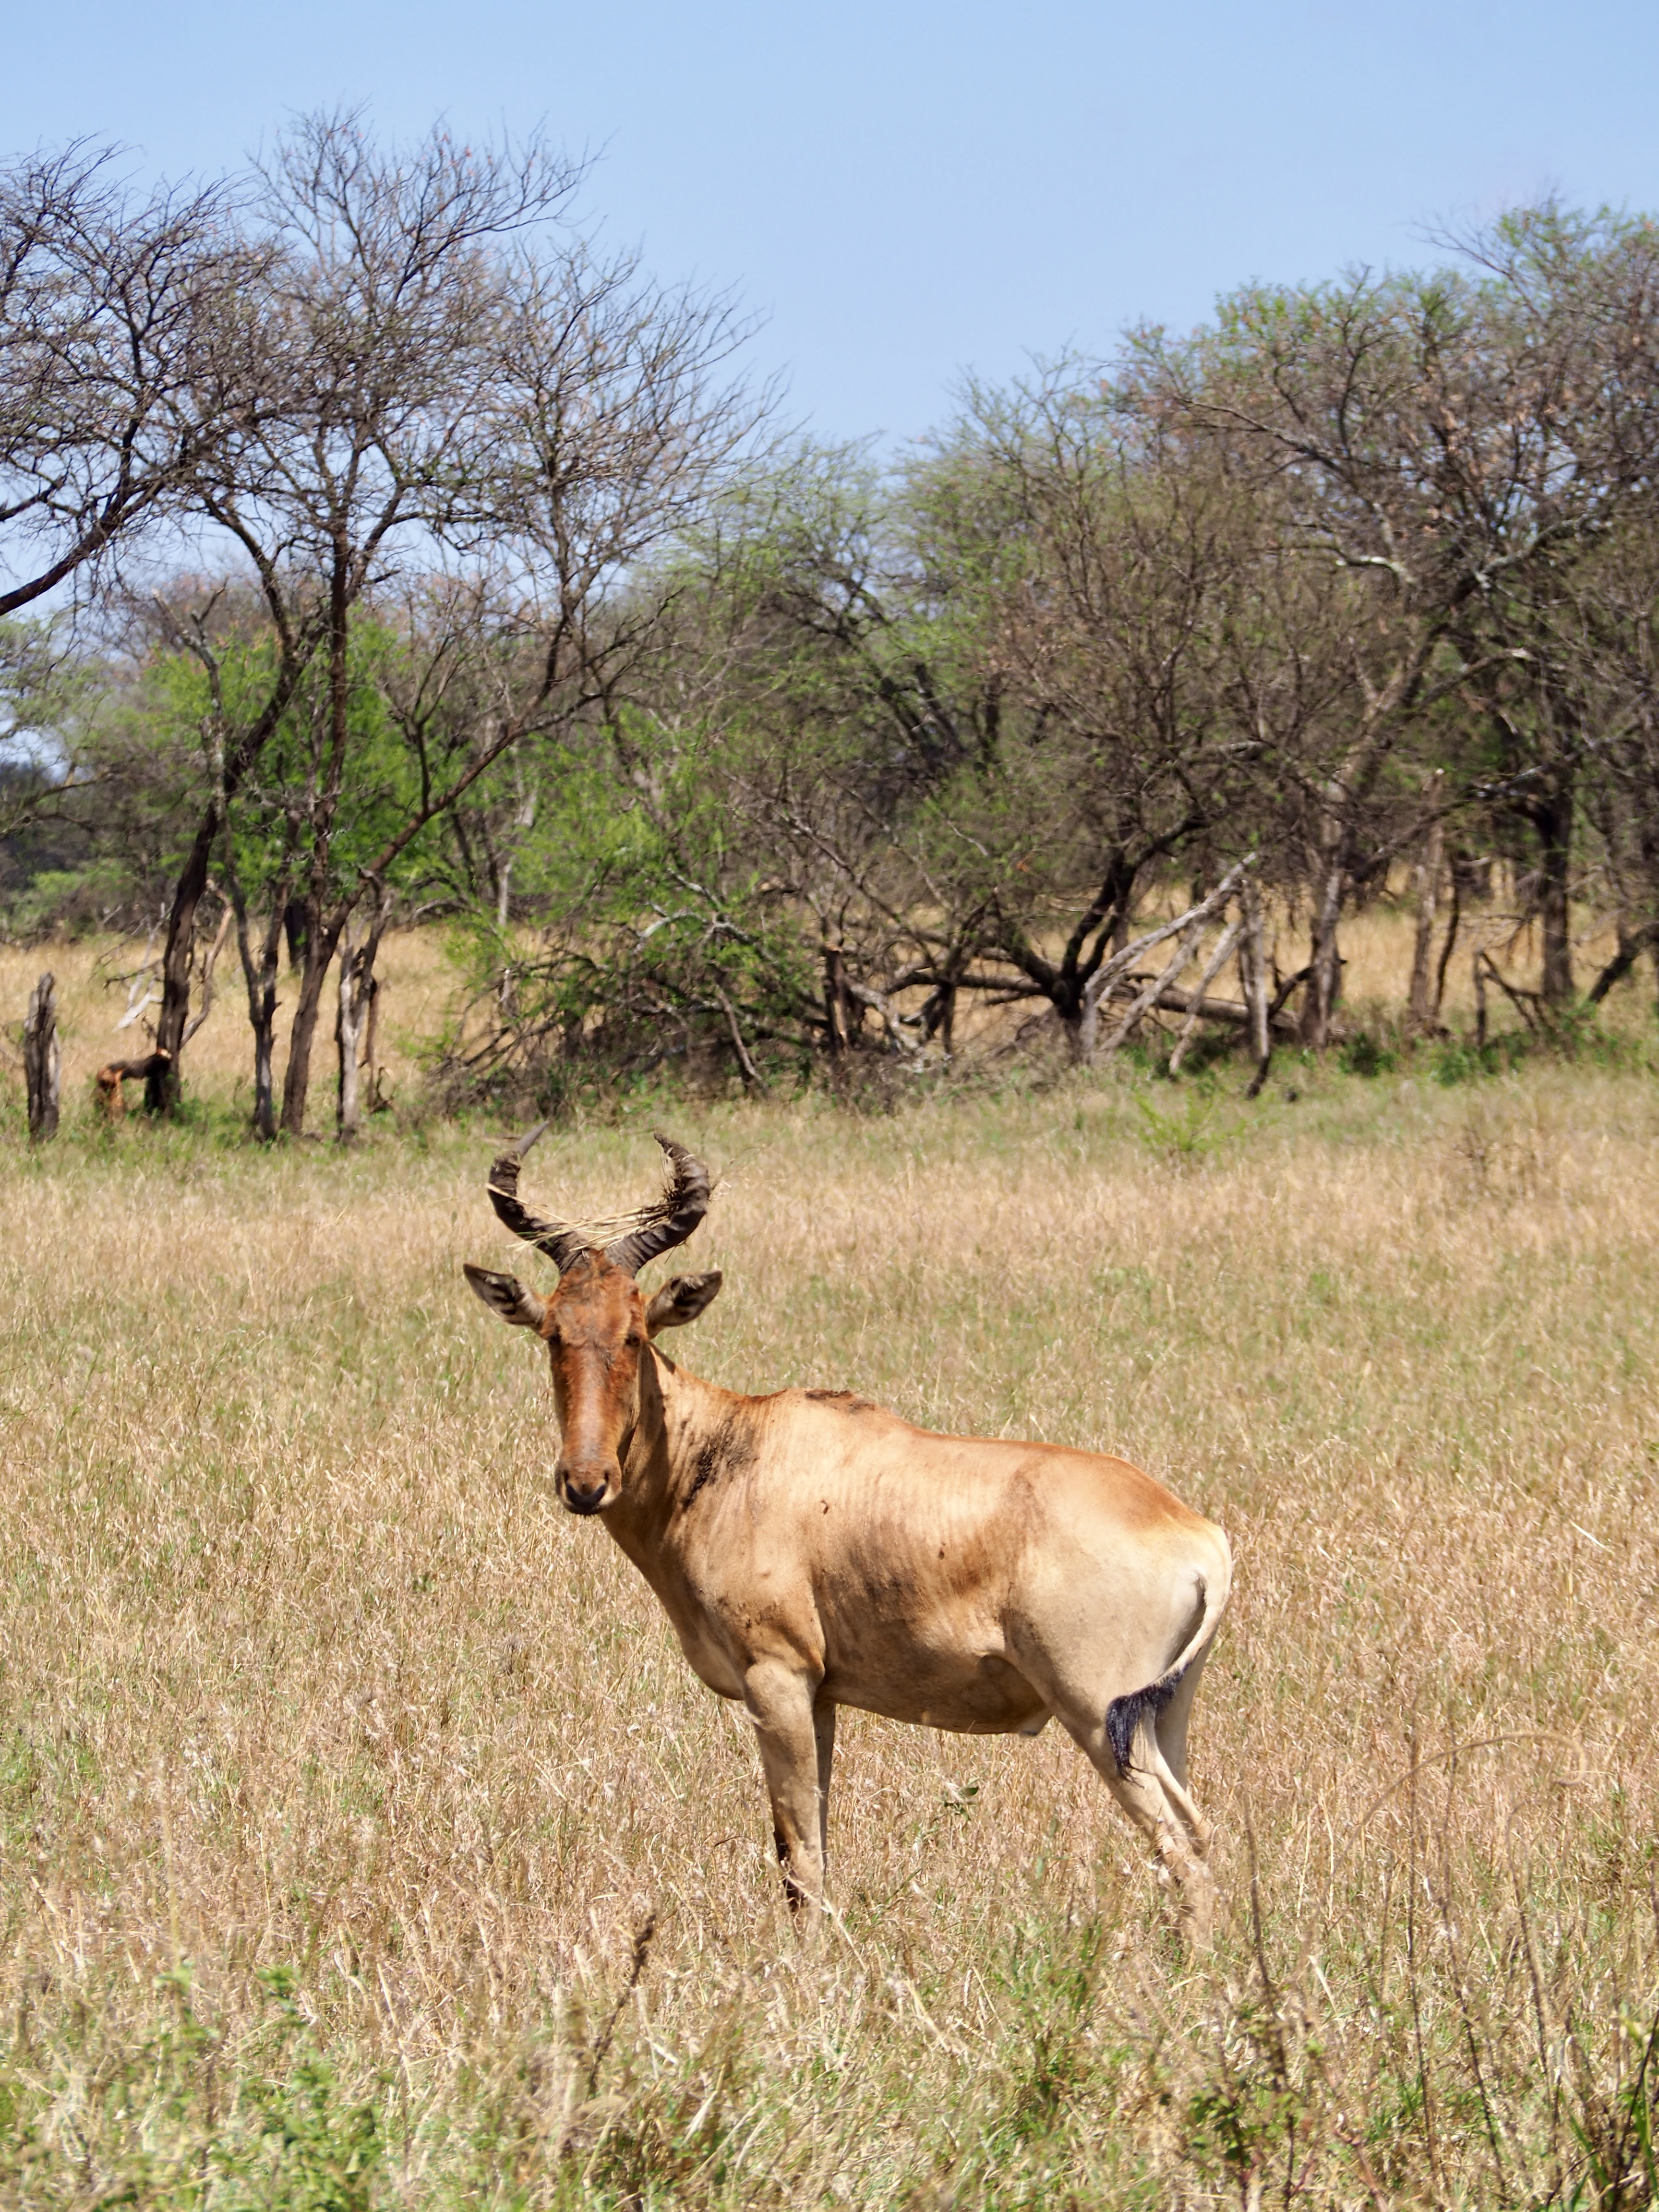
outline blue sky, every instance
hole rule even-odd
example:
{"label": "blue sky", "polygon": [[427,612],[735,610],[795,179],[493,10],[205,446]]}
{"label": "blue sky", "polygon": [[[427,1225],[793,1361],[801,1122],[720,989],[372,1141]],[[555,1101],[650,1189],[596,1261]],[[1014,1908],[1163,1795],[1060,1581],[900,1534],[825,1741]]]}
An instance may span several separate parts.
{"label": "blue sky", "polygon": [[1325,276],[1349,262],[1425,259],[1424,226],[1476,217],[1553,188],[1571,201],[1659,208],[1659,8],[1604,0],[1547,8],[1536,2],[1279,0],[1125,8],[1115,0],[804,7],[489,0],[441,8],[429,0],[287,0],[279,7],[6,0],[0,146],[13,151],[83,133],[116,137],[165,173],[232,167],[296,109],[361,101],[386,132],[423,131],[441,112],[464,134],[533,127],[600,156],[586,193],[586,215],[612,242],[640,245],[655,274],[732,286],[768,319],[754,358],[790,375],[789,410],[824,436],[908,439],[944,417],[962,370],[1001,378],[1067,344],[1101,352],[1132,319],[1188,327],[1237,282]]}

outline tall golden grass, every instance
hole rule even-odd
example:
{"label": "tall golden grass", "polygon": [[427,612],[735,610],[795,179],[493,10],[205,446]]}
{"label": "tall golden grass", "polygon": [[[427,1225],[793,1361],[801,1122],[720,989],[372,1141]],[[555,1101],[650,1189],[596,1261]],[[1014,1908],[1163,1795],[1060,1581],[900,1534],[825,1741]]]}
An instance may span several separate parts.
{"label": "tall golden grass", "polygon": [[[1229,1074],[1186,1104],[1132,1068],[853,1117],[822,1103],[682,1106],[673,1123],[725,1176],[695,1260],[727,1271],[725,1296],[677,1350],[722,1383],[854,1385],[930,1426],[1048,1437],[1126,1454],[1227,1528],[1237,1590],[1197,1706],[1194,1781],[1218,1827],[1219,1934],[1212,1958],[1183,1959],[1146,1855],[1066,1740],[957,1740],[848,1715],[830,1820],[836,1924],[805,1951],[783,1911],[753,1743],[687,1670],[651,1597],[599,1528],[556,1508],[546,1385],[534,1351],[471,1300],[460,1261],[517,1265],[483,1197],[493,1129],[376,1127],[362,1147],[252,1151],[210,1127],[94,1129],[81,1089],[103,1046],[87,954],[70,952],[68,1134],[56,1147],[0,1151],[0,2195],[21,2206],[1641,2204],[1652,2194],[1659,1938],[1655,1889],[1659,1106],[1648,1074],[1557,1065],[1446,1087],[1421,1071],[1362,1079],[1291,1062],[1250,1108]],[[575,1213],[640,1195],[656,1174],[644,1108],[544,1140],[533,1186]],[[198,1039],[203,1085],[234,1080],[234,1000]],[[439,968],[410,946],[404,996]],[[0,994],[43,963],[4,956]]]}

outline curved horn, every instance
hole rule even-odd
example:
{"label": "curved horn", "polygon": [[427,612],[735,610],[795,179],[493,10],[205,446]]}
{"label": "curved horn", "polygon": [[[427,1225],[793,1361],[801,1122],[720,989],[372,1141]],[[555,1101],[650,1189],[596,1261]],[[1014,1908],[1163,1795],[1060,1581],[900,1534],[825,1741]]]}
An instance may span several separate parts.
{"label": "curved horn", "polygon": [[581,1254],[592,1249],[588,1240],[579,1231],[562,1223],[542,1218],[528,1211],[518,1196],[518,1178],[523,1158],[550,1125],[546,1120],[495,1158],[487,1188],[490,1200],[500,1219],[510,1231],[550,1256],[562,1273]]}
{"label": "curved horn", "polygon": [[676,1140],[658,1133],[655,1138],[670,1161],[670,1172],[662,1199],[649,1209],[642,1224],[605,1247],[606,1257],[631,1275],[663,1252],[686,1241],[701,1223],[709,1203],[711,1184],[708,1169]]}

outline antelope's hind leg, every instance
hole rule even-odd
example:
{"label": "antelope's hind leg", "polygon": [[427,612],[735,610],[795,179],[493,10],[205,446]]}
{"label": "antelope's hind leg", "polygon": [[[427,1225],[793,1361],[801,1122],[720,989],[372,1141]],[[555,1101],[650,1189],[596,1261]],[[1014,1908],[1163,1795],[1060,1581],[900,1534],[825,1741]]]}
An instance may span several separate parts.
{"label": "antelope's hind leg", "polygon": [[814,1729],[817,1759],[820,1856],[823,1877],[827,1884],[828,1843],[828,1807],[834,1759],[837,1710],[835,1703],[820,1695],[814,1704]]}
{"label": "antelope's hind leg", "polygon": [[1161,1867],[1176,1887],[1182,1936],[1194,1951],[1207,1948],[1213,1916],[1215,1889],[1208,1859],[1212,1830],[1187,1788],[1186,1739],[1188,1719],[1206,1651],[1200,1651],[1166,1692],[1155,1686],[1115,1701],[1098,1717],[1060,1715],[1065,1725],[1100,1774],[1121,1810],[1152,1844]]}

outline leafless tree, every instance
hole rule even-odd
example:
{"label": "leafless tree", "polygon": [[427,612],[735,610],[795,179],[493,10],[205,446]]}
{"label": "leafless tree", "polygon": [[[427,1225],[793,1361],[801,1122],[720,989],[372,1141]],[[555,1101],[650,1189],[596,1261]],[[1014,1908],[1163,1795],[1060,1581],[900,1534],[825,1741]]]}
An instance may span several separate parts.
{"label": "leafless tree", "polygon": [[179,512],[201,469],[238,426],[238,399],[221,346],[229,306],[258,275],[264,248],[238,230],[231,193],[222,185],[135,194],[122,179],[115,151],[84,142],[0,169],[0,619],[41,600],[108,555],[145,524]]}
{"label": "leafless tree", "polygon": [[[263,597],[277,647],[264,700],[235,726],[218,732],[212,788],[172,898],[157,1043],[169,1056],[149,1088],[153,1110],[176,1100],[196,916],[228,808],[289,707],[313,658],[322,655],[327,689],[326,747],[309,836],[325,870],[349,747],[352,613],[368,590],[455,516],[485,453],[488,394],[501,343],[499,245],[566,205],[580,172],[537,143],[518,152],[464,149],[439,129],[411,149],[376,148],[354,114],[336,112],[302,119],[260,173],[252,218],[264,268],[219,357],[233,355],[234,389],[246,396],[241,434],[205,456],[192,488],[199,514],[220,542],[245,561]],[[284,1085],[283,1127],[302,1128],[315,1025],[342,917],[308,935]]]}

